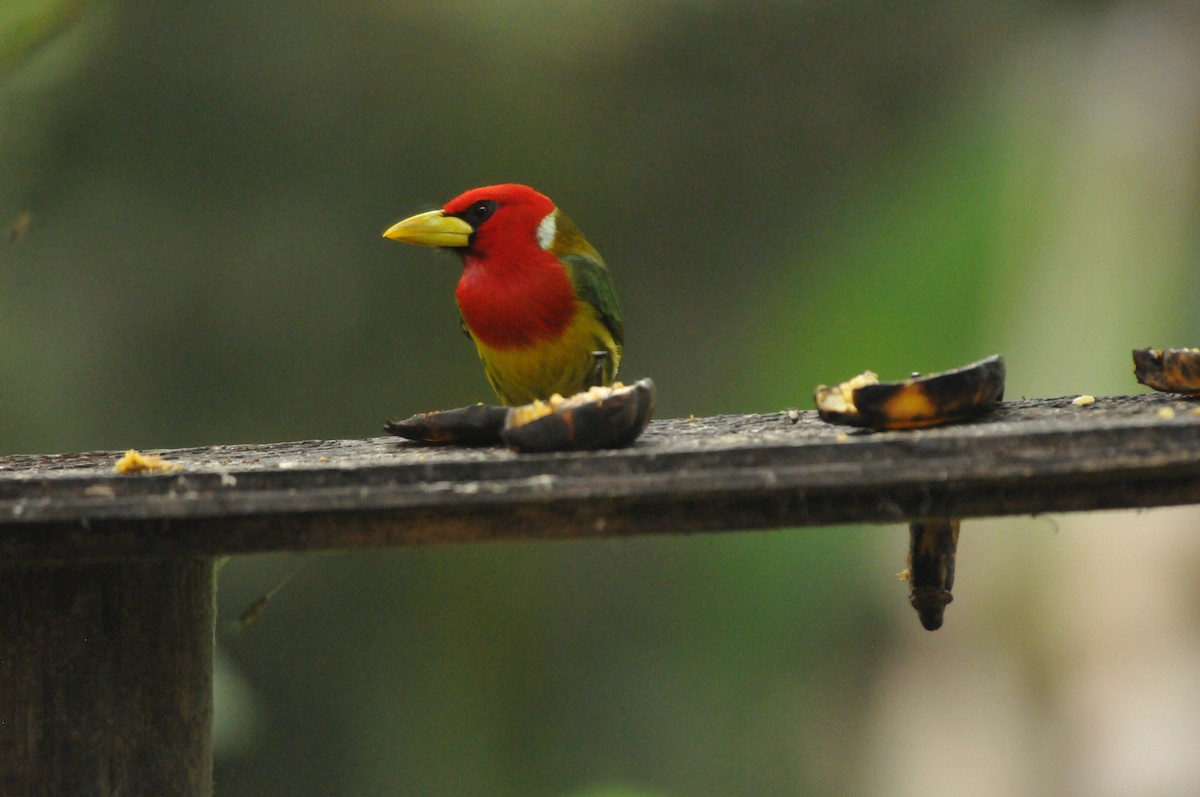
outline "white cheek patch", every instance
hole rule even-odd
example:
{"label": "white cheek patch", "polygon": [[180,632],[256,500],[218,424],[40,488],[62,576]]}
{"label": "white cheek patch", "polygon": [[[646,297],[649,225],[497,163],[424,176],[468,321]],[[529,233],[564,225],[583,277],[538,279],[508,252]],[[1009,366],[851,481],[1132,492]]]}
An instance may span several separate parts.
{"label": "white cheek patch", "polygon": [[557,230],[556,229],[555,212],[551,211],[540,223],[536,233],[538,242],[541,248],[545,250],[550,250],[554,242]]}

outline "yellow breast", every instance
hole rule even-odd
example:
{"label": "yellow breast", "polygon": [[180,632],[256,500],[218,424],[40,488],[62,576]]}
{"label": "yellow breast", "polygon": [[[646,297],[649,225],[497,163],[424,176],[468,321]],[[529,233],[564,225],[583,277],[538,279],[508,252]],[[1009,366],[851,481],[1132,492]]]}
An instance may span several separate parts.
{"label": "yellow breast", "polygon": [[515,406],[546,398],[556,392],[566,397],[592,386],[595,361],[592,351],[609,351],[609,361],[603,369],[603,383],[609,385],[615,378],[621,355],[621,348],[607,328],[601,323],[594,309],[586,303],[581,303],[573,321],[558,339],[538,342],[526,347],[494,348],[474,339],[490,383],[505,405]]}

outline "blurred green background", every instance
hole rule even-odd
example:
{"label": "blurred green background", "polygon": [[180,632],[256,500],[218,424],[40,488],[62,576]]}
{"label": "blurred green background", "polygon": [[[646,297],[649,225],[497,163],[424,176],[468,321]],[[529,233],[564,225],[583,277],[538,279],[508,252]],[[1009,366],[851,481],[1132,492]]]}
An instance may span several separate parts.
{"label": "blurred green background", "polygon": [[[491,398],[452,301],[458,260],[381,240],[388,224],[476,185],[517,180],[544,190],[583,228],[611,266],[626,320],[625,378],[655,377],[662,416],[811,408],[811,388],[872,368],[886,377],[947,368],[999,351],[1009,362],[1009,397],[1134,392],[1130,348],[1200,344],[1195,306],[1200,270],[1200,6],[1187,2],[549,2],[407,4],[390,0],[4,0],[0,35],[0,454],[377,436],[384,418]],[[234,559],[221,570],[216,779],[218,795],[563,795],[569,797],[704,797],[722,795],[1188,795],[1200,792],[1200,515],[1186,510],[968,522],[963,537],[955,601],[940,632],[923,632],[894,573],[903,568],[906,530],[879,527]],[[235,634],[231,621],[260,595],[282,585],[256,622]]]}

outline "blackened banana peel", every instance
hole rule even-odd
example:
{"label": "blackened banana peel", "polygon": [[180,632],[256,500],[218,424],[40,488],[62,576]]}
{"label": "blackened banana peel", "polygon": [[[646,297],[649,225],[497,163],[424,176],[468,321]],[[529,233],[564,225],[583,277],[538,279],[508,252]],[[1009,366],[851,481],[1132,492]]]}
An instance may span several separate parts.
{"label": "blackened banana peel", "polygon": [[505,443],[520,452],[539,452],[619,448],[631,445],[645,428],[652,416],[655,403],[655,388],[652,379],[643,379],[629,386],[595,387],[560,401],[537,402],[510,410],[502,434]]}
{"label": "blackened banana peel", "polygon": [[1189,394],[1200,394],[1200,349],[1192,348],[1158,350],[1153,348],[1133,349],[1134,373],[1138,382],[1159,391]]}
{"label": "blackened banana peel", "polygon": [[453,444],[462,445],[498,445],[501,441],[501,434],[508,412],[507,407],[480,404],[443,411],[434,411],[417,414],[401,421],[388,421],[384,429],[392,434],[412,440],[435,445]]}
{"label": "blackened banana peel", "polygon": [[893,382],[879,382],[876,375],[869,371],[844,383],[830,387],[822,385],[816,389],[815,398],[819,415],[825,422],[881,430],[893,430],[923,428],[965,420],[993,409],[1004,398],[1005,366],[1001,355],[994,355],[960,368]]}
{"label": "blackened banana peel", "polygon": [[951,591],[954,584],[956,552],[961,524],[959,518],[938,518],[915,521],[910,524],[910,542],[907,570],[901,575],[911,584],[910,603],[918,614],[922,625],[926,630],[935,631],[943,625],[945,607],[954,599]]}
{"label": "blackened banana peel", "polygon": [[505,444],[521,452],[540,452],[618,448],[631,445],[644,430],[653,414],[656,392],[652,379],[644,379],[628,386],[596,387],[567,398],[556,396],[547,401],[538,401],[519,407],[510,408],[480,404],[446,411],[422,413],[401,421],[389,421],[385,427],[388,432],[408,439],[431,444],[488,445]]}

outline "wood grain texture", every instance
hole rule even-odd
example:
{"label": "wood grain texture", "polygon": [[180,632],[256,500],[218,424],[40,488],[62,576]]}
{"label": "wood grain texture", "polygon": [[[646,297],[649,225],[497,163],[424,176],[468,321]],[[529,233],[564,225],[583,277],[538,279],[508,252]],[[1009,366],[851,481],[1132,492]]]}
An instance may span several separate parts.
{"label": "wood grain texture", "polygon": [[925,430],[873,433],[826,425],[812,412],[759,414],[655,421],[633,448],[602,452],[523,455],[502,449],[436,448],[390,438],[208,447],[154,452],[184,467],[179,473],[118,475],[112,468],[120,452],[0,457],[0,554],[7,560],[74,561],[115,557],[210,556],[252,552],[667,533],[869,522],[897,522],[926,516],[985,516],[1200,503],[1200,404],[1179,396],[1151,394],[1097,399],[1092,405],[1074,406],[1069,398],[1007,402],[978,421]]}

